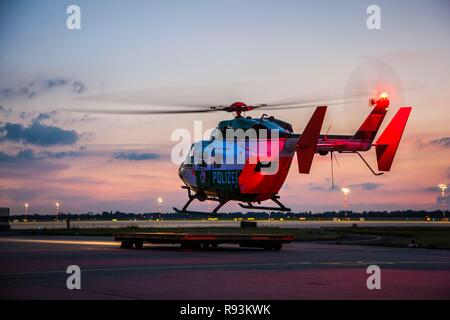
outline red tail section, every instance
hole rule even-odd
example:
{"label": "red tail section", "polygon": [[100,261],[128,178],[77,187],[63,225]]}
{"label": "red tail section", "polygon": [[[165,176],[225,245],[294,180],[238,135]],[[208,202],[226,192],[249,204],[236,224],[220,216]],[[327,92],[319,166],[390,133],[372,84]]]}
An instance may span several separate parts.
{"label": "red tail section", "polygon": [[299,140],[297,146],[297,158],[298,162],[299,172],[307,174],[311,171],[310,170],[313,159],[315,153],[323,122],[327,108],[326,106],[321,106],[316,108],[316,109]]}
{"label": "red tail section", "polygon": [[381,98],[375,102],[375,107],[369,115],[362,124],[358,131],[355,134],[353,138],[365,141],[373,141],[380,127],[387,112],[389,105],[389,100],[386,98]]}
{"label": "red tail section", "polygon": [[379,171],[390,171],[395,155],[406,125],[408,119],[412,108],[410,107],[401,107],[386,128],[375,144],[377,157],[378,167]]}

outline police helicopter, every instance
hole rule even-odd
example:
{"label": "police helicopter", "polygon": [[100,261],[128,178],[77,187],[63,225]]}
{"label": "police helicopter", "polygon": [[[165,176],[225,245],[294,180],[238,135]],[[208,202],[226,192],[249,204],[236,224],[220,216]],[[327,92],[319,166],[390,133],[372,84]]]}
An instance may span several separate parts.
{"label": "police helicopter", "polygon": [[[242,102],[236,102],[226,106],[220,105],[214,106],[206,105],[192,109],[138,110],[109,111],[101,110],[90,110],[94,113],[125,114],[177,114],[223,112],[234,113],[234,119],[221,121],[208,139],[196,142],[191,147],[186,159],[181,163],[178,172],[183,184],[182,188],[187,190],[188,200],[182,208],[173,208],[176,212],[189,214],[219,215],[219,210],[230,201],[236,201],[242,208],[256,210],[291,211],[280,200],[278,193],[284,183],[295,155],[297,159],[299,174],[309,174],[315,154],[322,156],[330,155],[332,165],[334,153],[350,153],[358,155],[374,175],[380,175],[390,170],[412,107],[401,107],[376,141],[375,138],[389,108],[390,101],[387,93],[378,93],[369,99],[370,112],[357,131],[352,135],[320,134],[328,105],[341,104],[346,101],[333,100],[326,103],[304,102],[291,102],[249,105]],[[316,108],[308,123],[302,133],[295,133],[290,123],[265,114],[257,119],[245,114],[251,110],[280,110],[312,107]],[[215,201],[219,204],[210,212],[192,211],[187,208],[194,200],[203,201]],[[378,171],[373,170],[360,152],[370,151],[373,146],[376,151]],[[265,206],[260,203],[271,200],[276,206]]]}

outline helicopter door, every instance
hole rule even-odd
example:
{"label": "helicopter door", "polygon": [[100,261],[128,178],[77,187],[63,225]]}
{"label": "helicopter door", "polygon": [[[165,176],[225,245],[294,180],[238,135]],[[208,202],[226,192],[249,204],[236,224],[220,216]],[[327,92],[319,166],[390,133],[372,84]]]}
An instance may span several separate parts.
{"label": "helicopter door", "polygon": [[211,155],[203,152],[207,145],[204,140],[196,143],[194,147],[195,172],[198,187],[202,189],[208,189],[211,185],[211,166],[213,165],[209,164]]}

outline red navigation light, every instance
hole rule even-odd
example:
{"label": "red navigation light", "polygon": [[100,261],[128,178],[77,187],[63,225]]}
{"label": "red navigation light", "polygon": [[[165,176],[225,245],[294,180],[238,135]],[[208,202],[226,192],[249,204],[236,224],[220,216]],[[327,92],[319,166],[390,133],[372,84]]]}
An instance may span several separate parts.
{"label": "red navigation light", "polygon": [[376,104],[378,107],[385,108],[385,109],[387,112],[390,102],[388,98],[388,94],[386,93],[382,93],[379,95],[379,99],[376,102]]}

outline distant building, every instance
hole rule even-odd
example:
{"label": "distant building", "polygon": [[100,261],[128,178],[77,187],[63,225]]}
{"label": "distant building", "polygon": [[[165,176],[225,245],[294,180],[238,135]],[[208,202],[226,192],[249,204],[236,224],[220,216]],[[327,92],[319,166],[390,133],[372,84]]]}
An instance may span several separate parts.
{"label": "distant building", "polygon": [[9,208],[1,207],[0,208],[0,231],[10,230],[9,219],[9,213],[10,209]]}

